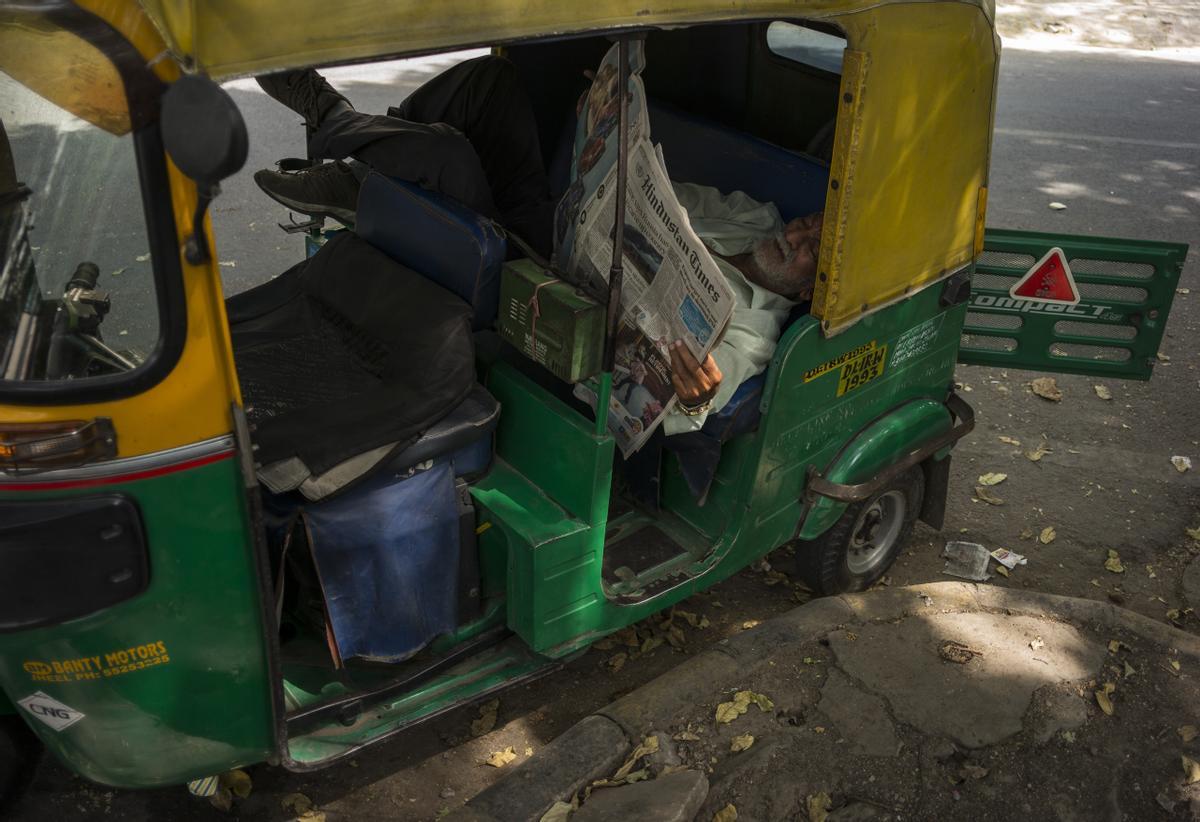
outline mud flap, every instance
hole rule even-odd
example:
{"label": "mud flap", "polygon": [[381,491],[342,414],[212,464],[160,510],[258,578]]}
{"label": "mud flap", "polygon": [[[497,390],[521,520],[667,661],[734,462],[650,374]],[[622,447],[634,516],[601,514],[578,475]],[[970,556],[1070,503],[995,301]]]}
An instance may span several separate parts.
{"label": "mud flap", "polygon": [[932,458],[920,463],[924,474],[925,486],[924,496],[919,518],[935,530],[941,530],[944,523],[948,492],[951,456],[949,454],[940,460]]}

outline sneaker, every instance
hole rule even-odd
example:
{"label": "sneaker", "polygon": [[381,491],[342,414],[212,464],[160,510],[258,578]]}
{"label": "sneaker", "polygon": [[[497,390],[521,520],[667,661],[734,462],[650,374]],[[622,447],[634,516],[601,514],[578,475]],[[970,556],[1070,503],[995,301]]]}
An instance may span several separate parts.
{"label": "sneaker", "polygon": [[342,161],[335,161],[292,172],[260,170],[254,174],[254,181],[268,196],[291,209],[313,217],[331,217],[349,226],[354,224],[360,182],[350,168]]}
{"label": "sneaker", "polygon": [[268,95],[300,114],[311,128],[317,128],[323,116],[340,102],[351,108],[349,101],[329,84],[322,75],[311,69],[302,69],[266,75],[256,78],[259,85]]}

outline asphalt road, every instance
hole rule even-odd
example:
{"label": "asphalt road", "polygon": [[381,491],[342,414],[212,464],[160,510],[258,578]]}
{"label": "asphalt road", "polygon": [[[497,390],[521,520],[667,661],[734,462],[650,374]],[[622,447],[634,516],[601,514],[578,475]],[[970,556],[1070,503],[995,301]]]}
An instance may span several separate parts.
{"label": "asphalt road", "polygon": [[[1023,585],[1056,593],[1114,599],[1160,620],[1166,607],[1179,607],[1178,572],[1187,555],[1183,528],[1197,526],[1198,473],[1178,474],[1168,461],[1173,454],[1189,455],[1200,466],[1199,354],[1192,342],[1200,311],[1200,73],[1195,65],[1109,55],[1008,51],[1003,58],[988,210],[990,226],[1190,242],[1194,248],[1181,285],[1193,293],[1177,295],[1163,350],[1169,357],[1149,383],[1114,384],[1112,402],[1098,399],[1088,378],[1059,378],[1067,397],[1057,405],[1033,397],[1023,385],[1034,375],[965,367],[958,374],[980,416],[977,430],[956,450],[947,527],[940,535],[922,528],[892,574],[893,584],[942,579],[937,553],[945,540],[960,535],[1029,554],[1031,562],[995,584]],[[254,769],[255,792],[239,812],[244,819],[284,819],[278,797],[295,790],[307,794],[335,818],[428,819],[468,797],[497,775],[479,764],[491,750],[540,746],[585,714],[676,664],[684,656],[664,646],[615,674],[603,669],[604,654],[591,652],[558,674],[504,696],[497,731],[473,741],[466,729],[474,712],[457,711],[352,762],[318,774],[299,776],[272,769]],[[214,208],[226,293],[235,293],[278,273],[299,259],[303,241],[274,227],[288,215],[255,189],[250,174],[280,157],[304,153],[298,119],[246,82],[231,87],[252,132],[247,169],[227,183]],[[227,819],[179,790],[127,793],[89,787],[54,764],[46,764],[14,819],[33,820],[68,814],[77,819]],[[788,585],[747,570],[687,606],[714,621],[708,631],[689,633],[687,651],[692,651],[795,604],[796,595]],[[413,73],[393,66],[330,73],[362,110],[384,110],[438,67],[432,60]],[[976,474],[1003,470],[1011,476],[998,490],[1007,504],[996,508],[970,500]],[[1002,434],[1033,444],[1045,436],[1053,451],[1036,464],[997,440]],[[1115,582],[1101,566],[1108,548],[1120,549],[1129,573]],[[1055,525],[1058,541],[1043,547],[1021,539],[1022,530]],[[1051,200],[1068,205],[1062,212],[1048,209]]]}

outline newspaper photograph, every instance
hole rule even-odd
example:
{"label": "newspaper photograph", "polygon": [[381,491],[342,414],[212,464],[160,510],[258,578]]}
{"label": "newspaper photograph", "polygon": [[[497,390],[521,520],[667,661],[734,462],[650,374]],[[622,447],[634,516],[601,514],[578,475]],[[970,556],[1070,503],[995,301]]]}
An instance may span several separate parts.
{"label": "newspaper photograph", "polygon": [[[608,425],[625,457],[642,446],[676,402],[668,345],[677,339],[682,341],[700,363],[722,335],[734,308],[734,299],[714,259],[692,228],[674,193],[661,152],[651,142],[645,94],[640,75],[645,60],[641,42],[629,46],[630,68],[628,90],[629,139],[622,263],[623,274]],[[614,44],[603,60],[588,91],[580,98],[569,187],[557,207],[555,223],[555,260],[577,282],[595,292],[605,292],[612,261],[615,226],[619,97],[617,73],[618,47]],[[581,383],[575,393],[595,408],[595,394]]]}

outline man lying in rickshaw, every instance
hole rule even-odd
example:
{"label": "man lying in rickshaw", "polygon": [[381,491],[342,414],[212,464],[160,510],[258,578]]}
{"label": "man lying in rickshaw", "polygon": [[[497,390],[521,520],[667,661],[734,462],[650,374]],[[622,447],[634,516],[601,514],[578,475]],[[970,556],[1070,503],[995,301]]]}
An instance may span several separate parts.
{"label": "man lying in rickshaw", "polygon": [[[385,116],[360,113],[314,69],[302,69],[258,78],[265,92],[304,117],[310,131],[309,154],[334,161],[287,171],[259,170],[254,181],[274,200],[296,211],[353,224],[361,180],[370,169],[436,190],[501,223],[544,257],[551,256],[554,204],[532,109],[511,63],[502,57],[485,56],[462,62],[425,83]],[[812,297],[823,214],[816,213],[784,223],[777,208],[738,191],[726,195],[703,184],[674,183],[675,195],[688,214],[693,229],[712,252],[737,302],[724,338],[702,364],[678,341],[670,346],[672,380],[680,401],[663,422],[666,436],[700,430],[708,414],[720,411],[743,381],[763,371],[770,360],[782,328],[796,303]]]}

